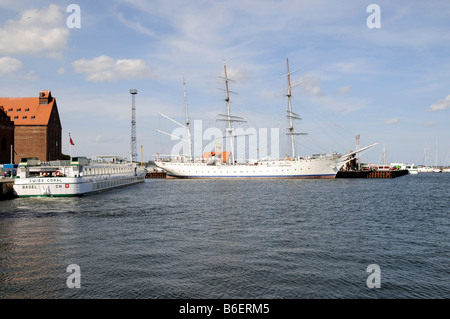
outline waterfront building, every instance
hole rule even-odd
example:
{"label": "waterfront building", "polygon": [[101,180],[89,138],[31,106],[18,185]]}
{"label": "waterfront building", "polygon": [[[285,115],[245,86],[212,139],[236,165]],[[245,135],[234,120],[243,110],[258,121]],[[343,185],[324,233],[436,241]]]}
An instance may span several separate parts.
{"label": "waterfront building", "polygon": [[0,164],[9,163],[11,162],[11,147],[14,143],[14,124],[7,115],[4,107],[0,105]]}
{"label": "waterfront building", "polygon": [[[56,101],[49,90],[44,90],[40,92],[38,97],[0,97],[0,106],[2,106],[5,113],[14,124],[14,162],[18,164],[21,158],[30,157],[36,157],[43,161],[47,161],[61,159],[62,151],[61,143],[62,141],[62,128]],[[7,153],[10,154],[10,149]],[[7,162],[11,161],[8,158]]]}

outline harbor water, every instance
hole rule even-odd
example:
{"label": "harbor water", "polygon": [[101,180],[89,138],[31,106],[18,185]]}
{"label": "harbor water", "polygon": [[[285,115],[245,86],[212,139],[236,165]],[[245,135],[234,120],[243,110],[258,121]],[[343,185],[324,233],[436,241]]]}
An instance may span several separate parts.
{"label": "harbor water", "polygon": [[[432,174],[406,175],[393,179],[279,180],[182,180],[148,179],[141,184],[79,198],[18,198],[0,202],[0,297],[4,299],[29,298],[113,298],[224,299],[231,298],[260,299],[411,298],[450,298],[449,194],[450,173]],[[379,288],[369,288],[367,266],[379,265],[378,278]],[[70,265],[78,265],[80,288],[69,288]]]}

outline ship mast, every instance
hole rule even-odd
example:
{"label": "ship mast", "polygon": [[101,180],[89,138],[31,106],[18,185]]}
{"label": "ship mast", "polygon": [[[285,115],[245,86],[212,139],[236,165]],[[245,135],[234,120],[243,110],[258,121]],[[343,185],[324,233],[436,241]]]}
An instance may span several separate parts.
{"label": "ship mast", "polygon": [[288,109],[289,125],[288,129],[291,136],[291,141],[292,155],[294,159],[295,157],[295,153],[294,132],[293,119],[292,114],[291,95],[292,97],[291,87],[290,76],[288,58],[287,60],[287,69],[288,89],[287,95],[288,99]]}
{"label": "ship mast", "polygon": [[294,129],[293,120],[296,119],[302,120],[301,119],[298,114],[294,113],[292,110],[291,98],[292,94],[292,88],[290,79],[290,75],[291,73],[289,69],[289,64],[288,59],[286,59],[287,69],[287,77],[288,83],[287,92],[286,96],[288,97],[288,104],[287,117],[289,118],[289,122],[288,133],[286,133],[286,134],[291,136],[291,140],[292,156],[295,160],[296,155],[295,152],[295,145],[294,136],[297,135],[307,135],[307,133],[303,133],[295,132]]}
{"label": "ship mast", "polygon": [[[225,80],[225,84],[226,88],[225,90],[226,94],[226,98],[225,99],[227,107],[227,114],[219,114],[217,121],[224,121],[228,122],[228,127],[227,129],[228,135],[224,136],[224,138],[230,138],[231,146],[231,151],[232,165],[236,164],[235,163],[234,146],[234,138],[239,135],[235,135],[233,133],[232,122],[247,122],[241,117],[231,115],[230,106],[230,93],[238,94],[229,90],[229,82],[235,82],[228,78],[226,64],[224,64],[224,77],[219,77]],[[243,134],[246,135],[248,134]]]}
{"label": "ship mast", "polygon": [[184,92],[185,110],[186,128],[187,129],[189,145],[189,154],[190,160],[194,161],[193,160],[192,151],[192,140],[191,135],[189,118],[188,111],[188,106],[187,101],[186,90],[184,74],[183,72],[183,82]]}
{"label": "ship mast", "polygon": [[435,164],[435,168],[437,168],[438,164],[437,165],[438,155],[438,147],[437,138],[436,140],[436,157]]}
{"label": "ship mast", "polygon": [[185,115],[186,125],[184,125],[173,119],[161,113],[158,113],[162,116],[173,122],[181,127],[185,128],[187,131],[188,136],[188,140],[179,137],[162,131],[157,129],[155,130],[158,132],[167,135],[171,137],[188,143],[189,147],[189,157],[190,161],[194,161],[192,150],[192,139],[190,129],[190,125],[188,113],[188,109],[185,84],[184,72],[183,75],[184,96],[185,104]]}
{"label": "ship mast", "polygon": [[[232,134],[232,123],[230,109],[229,85],[228,84],[229,81],[227,75],[226,64],[224,64],[224,70],[226,89],[226,99],[225,99],[227,107],[227,114],[228,128],[228,132],[231,136]],[[232,162],[233,166],[235,162],[234,155],[234,137],[231,137],[230,141],[231,145],[232,155],[231,153],[232,158]]]}

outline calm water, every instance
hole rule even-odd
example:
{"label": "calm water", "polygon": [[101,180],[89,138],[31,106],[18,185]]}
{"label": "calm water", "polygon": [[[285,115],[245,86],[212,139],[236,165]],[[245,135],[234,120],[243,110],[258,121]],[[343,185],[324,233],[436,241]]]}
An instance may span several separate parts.
{"label": "calm water", "polygon": [[[150,179],[139,185],[80,198],[60,198],[15,199],[0,202],[0,298],[279,298],[450,298],[449,192],[450,174],[442,173],[400,177],[389,180],[170,180]],[[381,270],[381,288],[369,289],[365,283],[370,274],[365,271],[369,264],[378,264]],[[70,274],[66,270],[69,264],[78,264],[81,270],[81,289],[68,289],[66,281]]]}

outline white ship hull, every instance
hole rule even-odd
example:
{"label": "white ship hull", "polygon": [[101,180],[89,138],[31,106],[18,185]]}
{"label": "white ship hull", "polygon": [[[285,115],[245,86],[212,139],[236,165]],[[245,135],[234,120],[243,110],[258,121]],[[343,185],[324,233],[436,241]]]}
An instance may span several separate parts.
{"label": "white ship hull", "polygon": [[131,185],[145,181],[145,170],[135,164],[125,164],[110,164],[67,166],[45,166],[19,167],[18,176],[15,180],[14,186],[14,190],[17,196],[22,197],[50,197],[73,196],[81,196],[98,192]]}
{"label": "white ship hull", "polygon": [[418,172],[421,173],[437,173],[442,171],[440,169],[436,169],[431,167],[420,167],[419,169],[418,167]]}
{"label": "white ship hull", "polygon": [[320,159],[309,160],[303,159],[294,161],[280,160],[274,161],[260,162],[253,164],[239,164],[231,165],[227,164],[211,165],[204,163],[174,162],[155,161],[155,165],[163,169],[167,172],[168,177],[177,178],[297,178],[301,179],[318,178],[330,179],[334,178],[339,170],[345,162],[339,158],[335,159],[326,158]]}
{"label": "white ship hull", "polygon": [[54,178],[38,178],[17,179],[15,180],[14,189],[18,197],[49,197],[72,196],[81,196],[93,193],[144,182],[145,175],[139,176],[134,176],[130,176],[110,177],[109,176],[96,178],[80,177],[72,178],[68,177]]}

